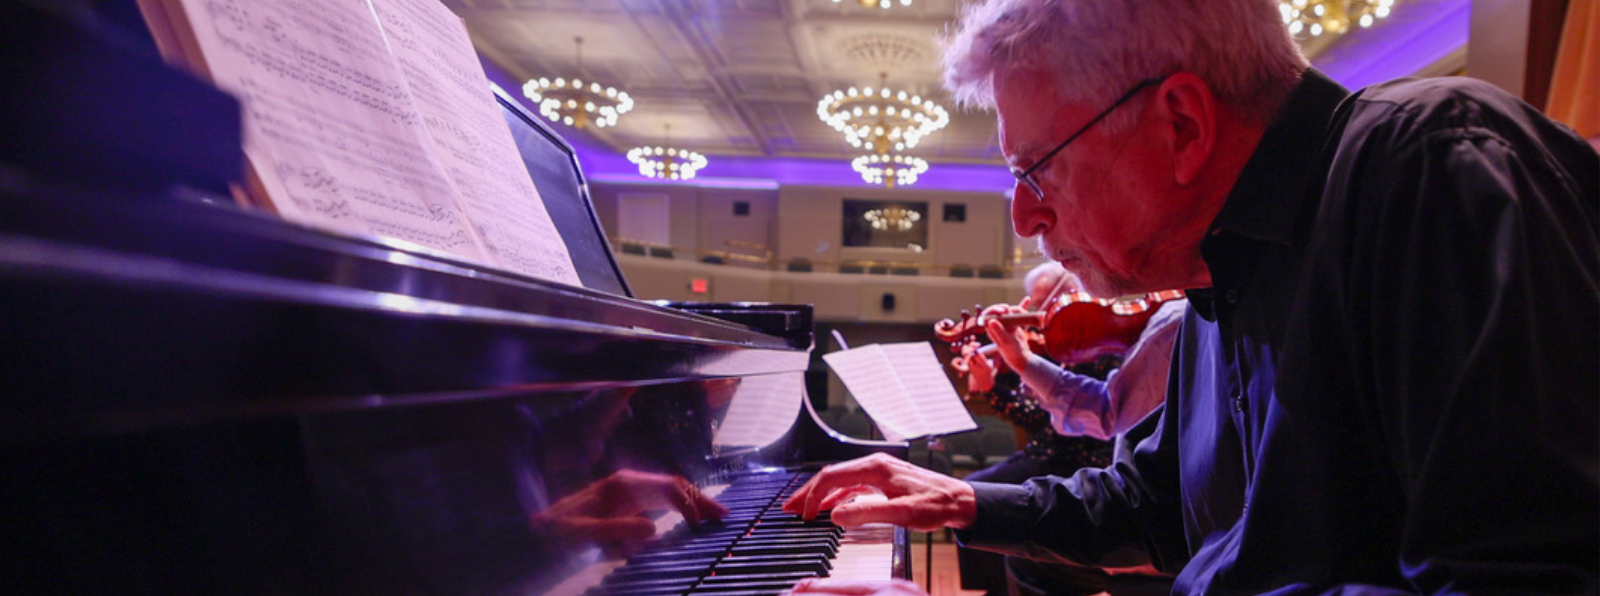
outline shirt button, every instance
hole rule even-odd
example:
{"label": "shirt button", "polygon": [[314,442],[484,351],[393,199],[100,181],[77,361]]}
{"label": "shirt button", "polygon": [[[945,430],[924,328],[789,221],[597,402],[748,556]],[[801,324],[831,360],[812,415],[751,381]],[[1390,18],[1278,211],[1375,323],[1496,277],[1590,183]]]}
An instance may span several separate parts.
{"label": "shirt button", "polygon": [[1225,300],[1230,304],[1236,304],[1239,298],[1237,290],[1229,289],[1225,294]]}

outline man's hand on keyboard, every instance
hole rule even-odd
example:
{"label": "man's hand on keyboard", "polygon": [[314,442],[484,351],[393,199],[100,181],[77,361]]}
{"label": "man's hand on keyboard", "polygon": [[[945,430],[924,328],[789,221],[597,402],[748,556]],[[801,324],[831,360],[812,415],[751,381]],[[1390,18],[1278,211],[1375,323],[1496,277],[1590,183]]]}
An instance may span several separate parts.
{"label": "man's hand on keyboard", "polygon": [[913,583],[905,580],[847,581],[820,579],[806,579],[798,583],[788,594],[796,595],[809,594],[827,594],[851,596],[925,596],[927,593]]}
{"label": "man's hand on keyboard", "polygon": [[[814,519],[820,511],[832,510],[831,520],[838,525],[849,527],[873,523],[888,523],[919,531],[930,531],[944,527],[964,528],[973,522],[976,511],[975,495],[971,486],[960,480],[924,469],[887,455],[881,453],[828,466],[819,472],[783,504],[784,511],[799,514],[806,519]],[[855,499],[867,494],[881,494],[885,499]]]}

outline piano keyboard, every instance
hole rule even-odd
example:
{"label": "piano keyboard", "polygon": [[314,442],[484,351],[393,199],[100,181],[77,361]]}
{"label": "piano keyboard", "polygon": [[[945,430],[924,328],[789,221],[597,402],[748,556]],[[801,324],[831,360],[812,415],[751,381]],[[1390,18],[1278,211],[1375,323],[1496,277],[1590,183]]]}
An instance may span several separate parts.
{"label": "piano keyboard", "polygon": [[695,530],[682,525],[666,533],[661,540],[636,554],[607,574],[600,584],[583,593],[587,596],[672,596],[696,594],[723,596],[776,596],[804,578],[819,577],[884,580],[890,578],[893,560],[893,526],[870,526],[847,531],[831,523],[825,512],[812,522],[782,511],[781,504],[810,477],[810,473],[781,473],[748,476],[735,481],[719,493],[716,499],[730,510],[720,522],[705,523]]}

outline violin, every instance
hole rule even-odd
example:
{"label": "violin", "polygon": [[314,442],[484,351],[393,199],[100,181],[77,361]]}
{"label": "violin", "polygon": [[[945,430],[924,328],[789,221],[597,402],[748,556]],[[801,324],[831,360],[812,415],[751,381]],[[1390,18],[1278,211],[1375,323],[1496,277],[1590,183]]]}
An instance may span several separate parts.
{"label": "violin", "polygon": [[1105,355],[1125,353],[1135,343],[1161,303],[1184,297],[1182,290],[1171,290],[1115,299],[1097,298],[1081,290],[1073,289],[1061,293],[1051,300],[1045,310],[997,315],[962,311],[960,322],[945,318],[934,325],[935,336],[950,345],[957,356],[951,365],[961,376],[967,372],[966,358],[975,349],[981,353],[992,349],[992,345],[974,346],[990,320],[1000,321],[1007,329],[1023,327],[1038,331],[1029,335],[1028,348],[1067,366],[1092,361]]}

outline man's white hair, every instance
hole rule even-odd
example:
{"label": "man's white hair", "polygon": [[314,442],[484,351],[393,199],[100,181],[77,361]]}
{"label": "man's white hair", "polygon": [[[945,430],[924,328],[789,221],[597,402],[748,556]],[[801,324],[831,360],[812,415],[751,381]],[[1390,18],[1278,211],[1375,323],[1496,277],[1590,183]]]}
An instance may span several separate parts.
{"label": "man's white hair", "polygon": [[1061,98],[1069,102],[1108,103],[1141,80],[1183,72],[1194,73],[1207,83],[1214,94],[1240,117],[1255,124],[1268,124],[1309,65],[1284,25],[1275,0],[984,0],[968,5],[957,27],[942,36],[944,83],[959,104],[993,108],[996,72],[1037,71],[1051,75]]}

